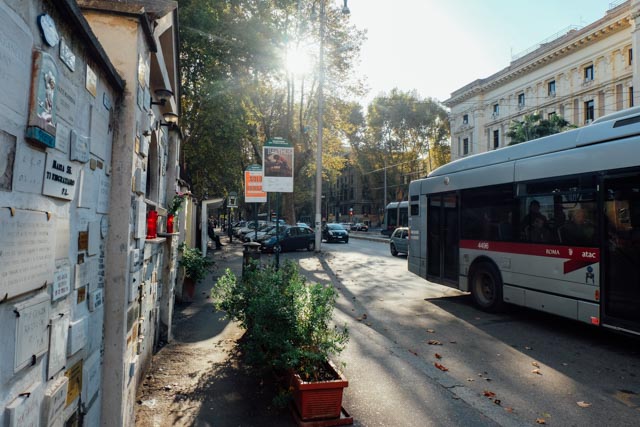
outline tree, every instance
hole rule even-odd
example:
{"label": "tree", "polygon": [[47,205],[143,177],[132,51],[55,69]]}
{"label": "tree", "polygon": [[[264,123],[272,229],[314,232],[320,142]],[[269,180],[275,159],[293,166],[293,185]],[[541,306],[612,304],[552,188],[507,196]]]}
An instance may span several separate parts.
{"label": "tree", "polygon": [[562,132],[569,129],[576,128],[576,126],[571,124],[563,118],[555,114],[551,115],[548,119],[543,119],[541,114],[536,113],[528,115],[525,115],[522,121],[513,120],[506,135],[511,138],[509,145],[513,145],[527,141]]}
{"label": "tree", "polygon": [[[317,82],[316,76],[297,78],[284,67],[284,60],[295,45],[310,45],[317,56],[318,37],[317,0],[281,0],[274,2],[247,0],[185,0],[180,2],[181,69],[183,86],[182,108],[184,140],[184,170],[195,194],[200,197],[206,194],[222,195],[241,188],[242,171],[250,163],[261,163],[262,145],[272,137],[284,137],[295,146],[295,194],[285,196],[287,220],[295,221],[295,206],[309,205],[312,197],[316,138]],[[352,71],[364,35],[348,23],[337,6],[328,4],[326,14],[325,54],[326,58],[325,103],[323,150],[323,169],[330,172],[343,166],[335,154],[341,150],[345,135],[341,117],[346,97],[353,97],[362,87]]]}
{"label": "tree", "polygon": [[434,99],[423,99],[414,92],[403,92],[394,88],[390,93],[376,97],[368,108],[366,138],[366,143],[356,146],[360,156],[359,161],[364,174],[371,171],[382,171],[376,174],[368,174],[370,188],[380,188],[383,175],[386,169],[387,183],[387,200],[395,200],[399,190],[407,190],[409,181],[424,176],[430,171],[449,161],[450,157],[448,145],[450,131],[447,111]]}

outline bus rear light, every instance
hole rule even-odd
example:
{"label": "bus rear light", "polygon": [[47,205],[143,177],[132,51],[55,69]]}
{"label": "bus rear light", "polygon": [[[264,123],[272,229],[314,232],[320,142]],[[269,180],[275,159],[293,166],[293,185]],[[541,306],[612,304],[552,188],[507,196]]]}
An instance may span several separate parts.
{"label": "bus rear light", "polygon": [[594,297],[596,301],[599,301],[600,299],[600,292],[599,290],[595,290],[595,294]]}
{"label": "bus rear light", "polygon": [[591,317],[591,324],[597,326],[601,325],[600,324],[600,321],[598,317]]}

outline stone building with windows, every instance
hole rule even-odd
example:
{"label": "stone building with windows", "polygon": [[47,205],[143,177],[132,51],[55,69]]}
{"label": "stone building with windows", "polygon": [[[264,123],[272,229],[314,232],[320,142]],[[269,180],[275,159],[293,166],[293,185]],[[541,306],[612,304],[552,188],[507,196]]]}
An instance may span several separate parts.
{"label": "stone building with windows", "polygon": [[164,0],[86,0],[3,0],[0,4],[0,136],[0,325],[0,426],[134,425],[135,393],[159,341],[170,339],[179,233],[167,233],[167,207],[176,193],[181,133],[174,123],[179,114],[177,2]]}
{"label": "stone building with windows", "polygon": [[546,118],[556,113],[575,126],[583,126],[602,116],[637,104],[633,86],[639,89],[640,83],[633,84],[640,77],[637,62],[634,58],[640,34],[636,29],[640,9],[638,0],[613,2],[602,18],[581,28],[569,28],[549,38],[515,58],[509,66],[486,78],[478,79],[455,91],[444,104],[450,108],[451,136],[451,160],[509,145],[510,140],[506,135],[513,120],[521,120],[527,114],[537,113]]}

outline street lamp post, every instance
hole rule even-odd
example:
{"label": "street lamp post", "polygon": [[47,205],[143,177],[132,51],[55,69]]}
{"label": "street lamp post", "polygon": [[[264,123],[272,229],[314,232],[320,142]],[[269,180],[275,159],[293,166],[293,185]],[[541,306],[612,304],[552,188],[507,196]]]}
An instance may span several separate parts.
{"label": "street lamp post", "polygon": [[[319,17],[320,21],[319,34],[320,39],[319,54],[319,68],[318,91],[318,119],[316,169],[315,225],[315,251],[320,253],[321,247],[322,184],[322,149],[323,127],[324,99],[323,93],[324,79],[324,41],[326,21],[325,6],[326,0],[320,0],[320,13]],[[344,0],[344,5],[342,9],[342,14],[349,14],[350,12],[347,6],[348,0]]]}

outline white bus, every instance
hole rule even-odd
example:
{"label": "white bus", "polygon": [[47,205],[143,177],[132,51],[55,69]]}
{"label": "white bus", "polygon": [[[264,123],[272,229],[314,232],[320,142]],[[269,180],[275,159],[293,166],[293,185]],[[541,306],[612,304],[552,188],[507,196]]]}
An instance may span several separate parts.
{"label": "white bus", "polygon": [[408,201],[402,201],[400,202],[392,202],[387,205],[385,209],[381,233],[384,235],[390,236],[397,227],[408,227]]}
{"label": "white bus", "polygon": [[640,334],[640,106],[606,116],[585,127],[509,147],[456,160],[433,171],[428,177],[411,182],[409,190],[409,219],[410,235],[408,265],[410,271],[430,281],[451,286],[471,293],[474,302],[484,310],[497,312],[505,302],[547,312],[592,324]]}

